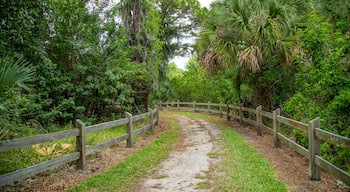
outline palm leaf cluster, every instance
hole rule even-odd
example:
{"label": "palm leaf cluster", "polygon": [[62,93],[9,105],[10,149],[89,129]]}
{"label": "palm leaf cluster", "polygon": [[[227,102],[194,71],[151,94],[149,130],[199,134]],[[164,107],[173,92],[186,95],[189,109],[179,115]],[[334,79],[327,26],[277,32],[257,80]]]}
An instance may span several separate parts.
{"label": "palm leaf cluster", "polygon": [[250,70],[253,72],[261,71],[260,70],[260,66],[262,62],[263,57],[262,56],[262,52],[259,46],[253,45],[249,47],[242,51],[238,52],[238,60],[241,66]]}
{"label": "palm leaf cluster", "polygon": [[25,83],[33,80],[35,76],[35,72],[34,68],[28,65],[28,63],[21,59],[15,59],[11,57],[7,56],[6,57],[0,58],[0,93],[1,95],[5,93],[7,88],[12,87],[10,86],[17,85],[21,87],[21,88],[28,89],[28,88],[25,84]]}
{"label": "palm leaf cluster", "polygon": [[292,52],[294,44],[292,35],[301,19],[299,12],[305,12],[309,10],[308,1],[300,1],[296,0],[292,1],[256,0],[225,0],[214,3],[210,12],[209,18],[203,26],[197,41],[197,48],[201,65],[205,69],[210,72],[214,72],[221,68],[225,68],[232,65],[240,66],[255,73],[261,70],[263,65],[271,65],[290,64]]}

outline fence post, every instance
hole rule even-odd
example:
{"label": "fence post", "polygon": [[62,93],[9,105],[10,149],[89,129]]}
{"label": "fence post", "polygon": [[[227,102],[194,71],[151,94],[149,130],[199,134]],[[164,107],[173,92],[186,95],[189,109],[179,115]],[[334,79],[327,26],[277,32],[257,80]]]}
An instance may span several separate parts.
{"label": "fence post", "polygon": [[193,112],[196,112],[195,107],[196,109],[196,101],[193,101]]}
{"label": "fence post", "polygon": [[156,111],[157,109],[156,114],[156,124],[154,125],[158,125],[159,123],[159,115],[161,108],[161,106],[157,106],[157,107]]}
{"label": "fence post", "polygon": [[208,114],[210,114],[210,103],[212,102],[208,101]]}
{"label": "fence post", "polygon": [[241,127],[243,123],[243,114],[242,107],[242,103],[240,103],[239,106],[239,120]]}
{"label": "fence post", "polygon": [[162,108],[162,101],[159,101],[159,104],[156,106],[159,106],[159,110],[163,109]]}
{"label": "fence post", "polygon": [[150,107],[148,110],[150,114],[150,118],[149,116],[150,120],[149,118],[150,124],[151,126],[150,131],[153,136],[154,132],[154,122],[153,124],[154,120],[154,114],[152,109]]}
{"label": "fence post", "polygon": [[230,121],[230,106],[228,102],[227,105],[227,121]]}
{"label": "fence post", "polygon": [[223,115],[222,112],[222,103],[220,103],[219,108],[220,113],[220,117],[221,119]]}
{"label": "fence post", "polygon": [[261,115],[262,107],[261,105],[256,108],[256,113],[257,129],[257,134],[258,136],[262,136],[262,131],[261,127],[262,123],[262,117]]}
{"label": "fence post", "polygon": [[177,100],[177,111],[179,111],[179,100]]}
{"label": "fence post", "polygon": [[79,119],[78,118],[75,122],[75,126],[79,129],[79,136],[76,137],[76,150],[79,151],[80,155],[80,157],[77,162],[77,169],[82,169],[83,171],[86,167],[86,154],[85,141],[86,131],[85,127],[85,123]]}
{"label": "fence post", "polygon": [[132,139],[133,133],[133,121],[132,114],[131,114],[127,112],[125,112],[125,114],[129,121],[126,127],[126,131],[128,135],[127,143],[126,147],[130,147],[129,148],[133,146],[133,137]]}
{"label": "fence post", "polygon": [[278,137],[278,134],[280,130],[280,123],[277,118],[280,114],[280,110],[279,108],[273,111],[273,127],[274,143],[274,147],[276,148],[280,148],[280,145],[281,147],[280,141]]}
{"label": "fence post", "polygon": [[316,137],[315,132],[315,128],[319,128],[320,126],[320,118],[317,118],[309,122],[309,166],[309,179],[312,180],[320,180],[320,167],[316,165],[315,161],[315,157],[316,155],[320,155],[320,140]]}

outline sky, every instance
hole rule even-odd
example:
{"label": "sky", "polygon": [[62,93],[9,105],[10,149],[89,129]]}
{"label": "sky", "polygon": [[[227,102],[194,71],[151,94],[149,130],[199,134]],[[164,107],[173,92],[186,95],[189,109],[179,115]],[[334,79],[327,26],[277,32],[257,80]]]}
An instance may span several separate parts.
{"label": "sky", "polygon": [[[185,67],[190,57],[191,56],[188,56],[184,57],[176,57],[169,62],[175,62],[175,64],[176,64],[178,68],[185,69]],[[210,6],[210,4],[215,0],[199,0],[200,3],[202,7],[206,7],[209,8]]]}
{"label": "sky", "polygon": [[202,7],[206,7],[209,8],[212,1],[213,3],[213,0],[199,0],[200,4],[201,2]]}

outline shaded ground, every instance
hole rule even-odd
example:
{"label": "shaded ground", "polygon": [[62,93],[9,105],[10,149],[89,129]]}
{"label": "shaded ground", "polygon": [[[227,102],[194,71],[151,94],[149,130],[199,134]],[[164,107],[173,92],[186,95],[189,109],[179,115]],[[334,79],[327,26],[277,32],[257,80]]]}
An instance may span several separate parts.
{"label": "shaded ground", "polygon": [[[181,140],[169,158],[174,160],[168,160],[164,161],[156,172],[145,180],[141,191],[182,191],[211,191],[201,186],[215,177],[215,172],[209,167],[219,161],[218,159],[208,158],[208,155],[211,151],[220,150],[220,142],[217,138],[219,133],[215,127],[202,120],[194,119],[190,119],[180,116],[176,116],[180,121],[183,130]],[[140,138],[135,144],[133,148],[125,148],[125,143],[99,153],[89,158],[87,164],[89,168],[85,171],[76,171],[74,165],[69,165],[50,171],[40,174],[16,183],[12,186],[0,187],[0,191],[63,191],[74,186],[96,174],[106,172],[108,168],[114,166],[125,159],[128,155],[140,150],[162,134],[168,125],[165,121],[160,121],[160,125],[155,128],[155,135]],[[321,181],[308,181],[308,163],[302,157],[292,150],[282,145],[282,149],[277,149],[273,148],[273,139],[271,135],[266,134],[262,137],[257,137],[254,129],[248,126],[241,126],[235,121],[228,122],[235,131],[241,134],[247,141],[252,146],[259,150],[264,157],[269,160],[270,164],[276,171],[279,179],[284,181],[291,191],[329,191],[333,192],[344,191],[337,185],[337,181],[326,173],[322,172]],[[177,176],[176,182],[168,179],[176,174],[172,171],[180,163],[186,164],[186,168],[180,168],[187,176]],[[182,161],[178,156],[186,157]],[[192,129],[194,132],[187,132]]]}

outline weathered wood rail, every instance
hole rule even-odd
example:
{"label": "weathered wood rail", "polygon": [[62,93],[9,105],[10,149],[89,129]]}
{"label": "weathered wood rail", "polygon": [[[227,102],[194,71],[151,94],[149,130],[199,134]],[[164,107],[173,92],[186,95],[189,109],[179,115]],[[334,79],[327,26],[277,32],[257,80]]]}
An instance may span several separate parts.
{"label": "weathered wood rail", "polygon": [[[204,103],[190,102],[182,102],[178,101],[174,102],[161,102],[159,107],[164,108],[180,110],[187,110],[195,112],[205,112],[218,114],[222,117],[224,113],[229,121],[232,117],[240,121],[240,123],[246,122],[256,127],[257,134],[261,136],[263,130],[274,135],[274,148],[280,148],[282,142],[309,160],[309,180],[321,180],[320,169],[322,169],[348,185],[350,185],[350,174],[347,172],[337,167],[321,157],[320,150],[321,141],[329,143],[338,147],[341,147],[350,151],[350,138],[344,137],[321,129],[320,118],[316,118],[308,123],[301,122],[285,117],[281,115],[281,110],[277,109],[272,112],[263,111],[261,105],[254,109],[241,106],[235,106],[227,104]],[[308,149],[300,145],[290,138],[289,138],[281,132],[281,126],[282,124],[301,131],[308,135],[309,145]],[[263,117],[272,120],[272,125],[265,125],[262,120]]]}
{"label": "weathered wood rail", "polygon": [[[47,142],[51,142],[66,138],[76,137],[76,152],[68,155],[44,162],[19,170],[5,174],[0,175],[0,187],[28,177],[63,165],[77,160],[77,169],[86,169],[86,156],[97,152],[105,148],[107,148],[126,140],[127,142],[127,147],[132,147],[133,143],[133,137],[145,131],[149,130],[153,135],[155,125],[158,125],[159,115],[159,109],[149,109],[149,112],[142,114],[133,116],[133,115],[125,112],[126,118],[89,126],[85,126],[84,122],[78,119],[76,122],[75,128],[71,130],[62,131],[40,135],[9,140],[1,141],[0,144],[0,152],[4,152],[10,150],[17,149]],[[122,125],[126,125],[126,134],[88,148],[85,142],[86,135],[99,131]],[[141,120],[145,120],[149,118],[149,123],[142,127],[136,130],[133,130],[133,123]]]}

